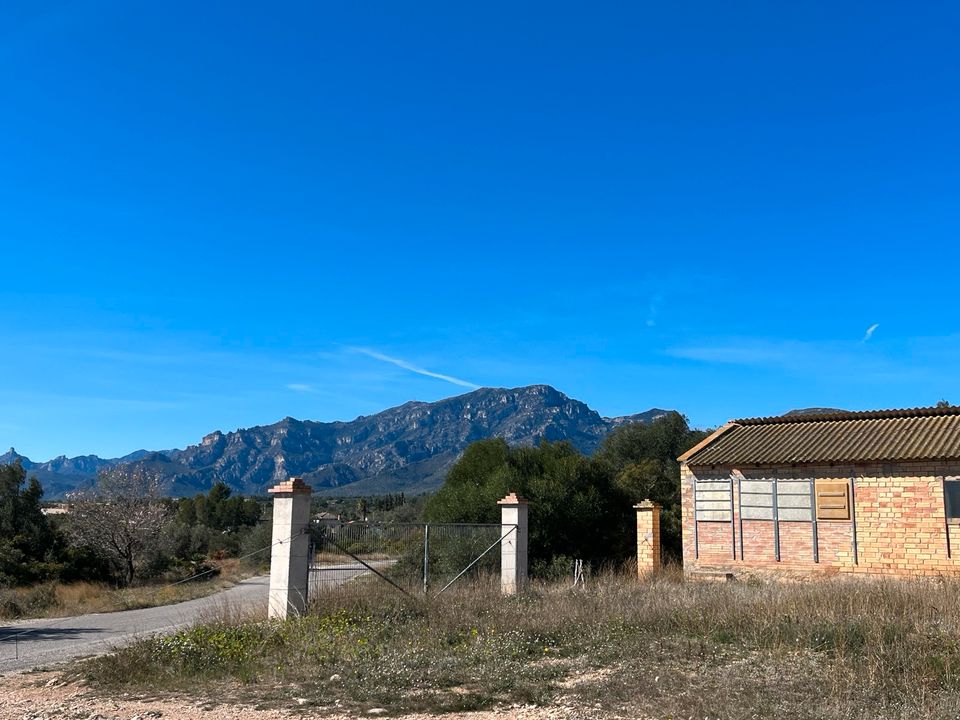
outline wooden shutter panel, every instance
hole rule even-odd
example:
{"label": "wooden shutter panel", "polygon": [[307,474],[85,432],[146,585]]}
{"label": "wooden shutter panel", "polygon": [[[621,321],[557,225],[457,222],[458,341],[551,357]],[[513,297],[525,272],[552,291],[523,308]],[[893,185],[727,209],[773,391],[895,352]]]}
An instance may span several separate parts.
{"label": "wooden shutter panel", "polygon": [[816,511],[818,520],[850,520],[850,496],[849,483],[845,481],[816,481]]}

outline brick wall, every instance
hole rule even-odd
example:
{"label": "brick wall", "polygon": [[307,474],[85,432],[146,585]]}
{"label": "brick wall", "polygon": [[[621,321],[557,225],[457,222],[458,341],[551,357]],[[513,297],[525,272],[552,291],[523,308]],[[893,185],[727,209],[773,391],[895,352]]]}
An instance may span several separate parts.
{"label": "brick wall", "polygon": [[[778,571],[789,573],[858,573],[882,575],[960,575],[960,528],[950,524],[951,538],[944,520],[943,479],[960,479],[960,462],[954,463],[912,463],[848,466],[810,466],[799,468],[693,468],[681,465],[684,566],[687,572],[716,571],[739,573]],[[853,480],[853,517],[850,521],[820,520],[816,522],[819,563],[814,560],[813,522],[791,520],[778,522],[780,557],[777,561],[774,521],[741,518],[738,482],[733,481],[733,520],[694,521],[694,482],[729,480],[732,476],[741,480]],[[956,552],[948,553],[948,542]]]}
{"label": "brick wall", "polygon": [[638,575],[643,576],[649,573],[658,571],[662,566],[661,547],[660,516],[661,506],[650,501],[646,501],[635,506],[636,512],[637,548],[637,561]]}

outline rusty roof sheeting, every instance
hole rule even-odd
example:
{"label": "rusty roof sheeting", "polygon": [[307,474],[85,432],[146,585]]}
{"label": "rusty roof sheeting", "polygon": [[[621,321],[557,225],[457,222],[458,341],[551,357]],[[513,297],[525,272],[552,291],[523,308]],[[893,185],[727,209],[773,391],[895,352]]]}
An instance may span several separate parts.
{"label": "rusty roof sheeting", "polygon": [[690,465],[763,465],[884,462],[960,459],[960,407],[950,406],[816,415],[792,415],[731,421],[724,429],[682,456],[680,460]]}

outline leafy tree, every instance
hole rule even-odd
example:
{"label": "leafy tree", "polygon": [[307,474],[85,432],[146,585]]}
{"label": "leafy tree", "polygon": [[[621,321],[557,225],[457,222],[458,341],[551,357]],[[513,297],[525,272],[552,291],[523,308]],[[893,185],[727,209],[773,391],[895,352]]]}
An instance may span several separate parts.
{"label": "leafy tree", "polygon": [[685,417],[678,413],[673,412],[649,424],[635,423],[618,428],[607,437],[595,455],[596,460],[607,465],[614,478],[614,484],[628,499],[632,505],[648,498],[661,505],[661,535],[664,551],[677,557],[681,556],[681,512],[679,464],[675,458],[708,435],[709,431],[691,430]]}
{"label": "leafy tree", "polygon": [[57,567],[54,562],[57,545],[57,537],[41,510],[40,501],[43,495],[43,490],[35,475],[26,480],[26,472],[18,460],[13,464],[0,466],[0,584],[13,585],[33,581],[56,571]]}
{"label": "leafy tree", "polygon": [[451,468],[441,489],[428,500],[425,513],[428,520],[440,522],[487,523],[499,522],[499,512],[495,503],[508,492],[519,489],[510,485],[514,482],[514,476],[509,466],[511,448],[501,437],[474,442],[467,447],[461,459]]}
{"label": "leafy tree", "polygon": [[443,487],[427,502],[426,517],[434,522],[499,522],[499,512],[496,501],[512,490],[529,500],[533,508],[530,517],[530,556],[532,564],[547,564],[556,557],[578,557],[597,563],[624,556],[625,548],[634,541],[617,530],[629,521],[630,508],[624,496],[613,485],[605,467],[582,455],[567,442],[544,442],[533,448],[510,448],[502,438],[477,442],[467,448],[462,459],[452,468]]}
{"label": "leafy tree", "polygon": [[257,500],[240,496],[233,496],[231,488],[222,481],[217,481],[206,494],[199,494],[192,498],[183,498],[175,501],[176,513],[175,519],[166,530],[166,543],[171,554],[181,558],[189,558],[199,555],[215,554],[234,555],[240,551],[244,535],[260,521],[263,507]]}
{"label": "leafy tree", "polygon": [[503,439],[482,440],[469,446],[460,460],[451,469],[442,488],[428,500],[425,515],[429,521],[491,523],[500,521],[496,501],[512,490],[530,501],[530,558],[532,567],[562,564],[567,558],[581,558],[596,564],[623,561],[635,551],[635,515],[631,505],[648,498],[663,505],[662,526],[664,550],[680,556],[680,488],[678,456],[706,435],[704,431],[691,431],[683,415],[674,412],[652,423],[626,425],[611,433],[593,458],[584,456],[567,442],[544,442],[534,448],[510,448]]}
{"label": "leafy tree", "polygon": [[402,492],[398,494],[388,494],[374,497],[372,500],[368,500],[368,505],[372,505],[374,510],[380,512],[388,512],[398,507],[402,506],[405,502],[404,494]]}

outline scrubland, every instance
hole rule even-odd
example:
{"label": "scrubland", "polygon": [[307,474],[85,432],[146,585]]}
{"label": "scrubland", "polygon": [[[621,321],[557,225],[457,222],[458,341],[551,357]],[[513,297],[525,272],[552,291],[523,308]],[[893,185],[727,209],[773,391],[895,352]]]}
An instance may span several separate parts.
{"label": "scrubland", "polygon": [[161,581],[123,588],[114,587],[104,582],[64,582],[55,580],[26,587],[0,588],[0,619],[53,618],[103,612],[112,612],[171,604],[209,595],[230,586],[259,570],[256,566],[245,564],[235,559],[203,562],[204,574],[188,582]]}
{"label": "scrubland", "polygon": [[685,581],[675,569],[643,582],[624,572],[590,578],[586,587],[535,583],[521,596],[502,598],[491,578],[465,582],[437,598],[409,597],[372,582],[359,582],[320,597],[307,616],[282,623],[244,617],[227,608],[204,623],[171,636],[146,638],[106,656],[76,664],[65,676],[97,693],[152,698],[172,697],[309,714],[451,712],[517,707],[564,708],[570,717],[735,718],[953,718],[960,709],[960,582],[945,579],[916,581],[837,579],[806,583]]}

